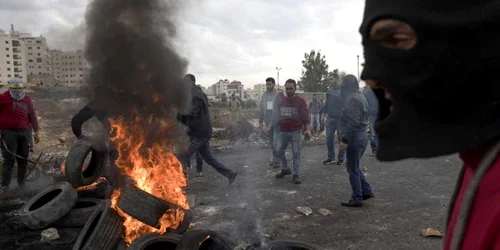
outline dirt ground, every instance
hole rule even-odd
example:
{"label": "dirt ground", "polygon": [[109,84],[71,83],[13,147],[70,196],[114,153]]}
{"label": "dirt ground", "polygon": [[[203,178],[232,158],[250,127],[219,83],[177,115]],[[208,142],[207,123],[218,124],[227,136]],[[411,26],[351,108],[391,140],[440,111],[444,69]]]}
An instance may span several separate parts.
{"label": "dirt ground", "polygon": [[[345,166],[330,165],[325,167],[321,162],[325,159],[326,145],[317,145],[303,148],[303,184],[297,185],[291,183],[291,177],[280,181],[274,178],[275,170],[267,166],[269,150],[260,150],[218,155],[220,161],[239,172],[238,177],[232,187],[228,187],[227,180],[210,167],[205,165],[205,177],[196,179],[191,172],[190,187],[188,193],[192,198],[195,221],[193,228],[209,228],[223,233],[237,243],[245,242],[251,244],[272,239],[294,239],[317,244],[327,249],[440,249],[443,240],[434,238],[424,238],[419,234],[422,229],[431,227],[443,231],[447,206],[460,166],[457,156],[451,156],[426,160],[409,160],[393,163],[382,163],[367,154],[362,158],[362,166],[367,168],[365,174],[374,191],[376,198],[365,202],[364,208],[342,208],[339,203],[349,199],[351,192]],[[314,214],[307,216],[295,212],[298,206],[307,206],[313,210]],[[324,216],[317,213],[321,207],[332,211],[331,216]]]}

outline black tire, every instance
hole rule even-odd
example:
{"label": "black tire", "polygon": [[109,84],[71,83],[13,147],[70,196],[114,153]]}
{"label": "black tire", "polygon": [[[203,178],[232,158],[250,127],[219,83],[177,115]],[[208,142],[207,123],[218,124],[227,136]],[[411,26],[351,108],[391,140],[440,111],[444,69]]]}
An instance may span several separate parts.
{"label": "black tire", "polygon": [[128,248],[126,243],[122,238],[119,243],[116,250],[128,250]]}
{"label": "black tire", "polygon": [[83,228],[74,245],[73,250],[115,250],[122,239],[121,237],[123,230],[123,220],[117,213],[117,212],[110,207],[110,201],[107,200],[103,202],[102,206],[96,209]]}
{"label": "black tire", "polygon": [[272,250],[322,250],[322,248],[318,246],[300,241],[292,240],[276,240],[278,241],[273,241],[269,243],[268,244],[269,249]]}
{"label": "black tire", "polygon": [[50,225],[70,212],[77,200],[77,193],[69,182],[60,182],[58,183],[49,185],[44,188],[24,204],[22,208],[19,211],[19,218],[29,229],[41,229]]}
{"label": "black tire", "polygon": [[191,210],[185,210],[184,212],[184,216],[183,220],[180,224],[176,229],[171,229],[173,228],[166,229],[171,233],[178,234],[182,235],[183,234],[188,230],[191,223],[193,219],[193,214]]}
{"label": "black tire", "polygon": [[178,242],[181,240],[182,236],[177,234],[169,233],[164,235],[160,235],[156,233],[151,233],[142,236],[138,238],[129,246],[128,250],[154,250],[158,249],[165,250],[176,250]]}
{"label": "black tire", "polygon": [[[68,153],[65,163],[65,174],[68,180],[74,187],[78,187],[90,185],[103,175],[107,160],[108,152],[105,142],[84,137],[84,138],[77,140]],[[84,172],[83,167],[85,160],[90,153],[92,154],[89,165]]]}
{"label": "black tire", "polygon": [[150,194],[132,185],[129,185],[123,189],[118,200],[117,205],[121,210],[130,216],[144,223],[153,227],[159,228],[159,221],[165,212],[172,207],[169,203]]}
{"label": "black tire", "polygon": [[233,250],[233,248],[227,240],[217,233],[213,231],[207,230],[192,230],[194,231],[189,231],[185,233],[180,241],[177,246],[177,250],[188,250],[203,249],[226,250]]}
{"label": "black tire", "polygon": [[94,212],[97,209],[103,204],[102,200],[89,198],[84,198],[82,199],[78,199],[75,205],[71,211],[66,215],[57,221],[56,220],[55,225],[62,227],[74,228],[79,227],[83,227]]}

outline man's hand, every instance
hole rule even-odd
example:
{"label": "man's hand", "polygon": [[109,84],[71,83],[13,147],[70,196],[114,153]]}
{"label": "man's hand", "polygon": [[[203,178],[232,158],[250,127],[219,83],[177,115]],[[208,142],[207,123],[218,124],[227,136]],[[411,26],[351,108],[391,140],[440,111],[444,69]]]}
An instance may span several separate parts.
{"label": "man's hand", "polygon": [[340,150],[343,151],[347,149],[348,145],[347,143],[341,142],[340,145]]}
{"label": "man's hand", "polygon": [[38,144],[40,142],[40,138],[39,133],[40,132],[36,131],[35,130],[34,139],[35,144]]}
{"label": "man's hand", "polygon": [[305,133],[310,137],[308,138],[312,137],[312,133],[310,129],[306,129]]}

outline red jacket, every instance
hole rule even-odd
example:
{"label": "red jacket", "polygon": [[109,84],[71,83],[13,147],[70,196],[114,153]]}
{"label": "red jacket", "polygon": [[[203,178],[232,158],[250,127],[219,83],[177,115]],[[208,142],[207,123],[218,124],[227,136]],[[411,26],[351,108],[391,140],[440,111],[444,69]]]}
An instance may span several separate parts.
{"label": "red jacket", "polygon": [[279,100],[277,107],[277,118],[279,122],[281,132],[291,132],[301,130],[303,126],[310,124],[310,118],[309,113],[306,102],[304,99],[296,95],[289,99],[286,95],[282,95]]}
{"label": "red jacket", "polygon": [[34,130],[34,131],[38,131],[38,126],[37,117],[30,97],[26,95],[22,100],[18,101],[14,100],[10,95],[9,91],[8,91],[0,95],[0,130],[5,129],[28,129],[31,124]]}
{"label": "red jacket", "polygon": [[[461,250],[500,250],[500,154],[491,167],[484,175],[478,187],[477,192],[472,201],[472,205],[467,222]],[[452,213],[449,221],[444,243],[444,249],[449,250],[450,248],[454,230],[459,220],[459,216],[460,210],[463,206],[465,191],[469,186],[474,175],[485,153],[481,150],[477,152],[460,153],[460,157],[464,162],[465,168],[461,184],[458,191]]]}

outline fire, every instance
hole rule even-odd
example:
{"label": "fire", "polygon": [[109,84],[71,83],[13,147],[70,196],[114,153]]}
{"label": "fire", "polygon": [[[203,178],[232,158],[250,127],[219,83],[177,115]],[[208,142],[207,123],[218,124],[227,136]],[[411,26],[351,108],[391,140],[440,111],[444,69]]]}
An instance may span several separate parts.
{"label": "fire", "polygon": [[61,174],[64,175],[65,175],[65,162],[63,162],[65,161],[61,162],[60,166]]}
{"label": "fire", "polygon": [[[187,182],[181,164],[173,154],[173,148],[162,135],[172,127],[167,123],[154,123],[159,126],[154,129],[148,129],[149,125],[153,125],[153,119],[145,120],[137,117],[135,121],[125,121],[121,118],[110,121],[113,135],[111,139],[114,143],[118,151],[119,157],[115,162],[122,172],[133,180],[138,188],[170,203],[178,207],[167,211],[160,220],[160,229],[153,228],[131,217],[119,209],[116,204],[122,190],[115,190],[111,198],[112,206],[124,219],[125,232],[124,237],[125,241],[129,244],[142,235],[153,232],[164,233],[167,228],[177,228],[182,221],[184,216],[183,209],[189,209],[187,198],[182,188],[186,186]],[[148,145],[145,143],[153,138],[155,142]]]}
{"label": "fire", "polygon": [[77,188],[76,191],[90,190],[95,187],[100,183],[107,181],[108,180],[104,177],[99,177],[95,182],[89,185],[80,187]]}

